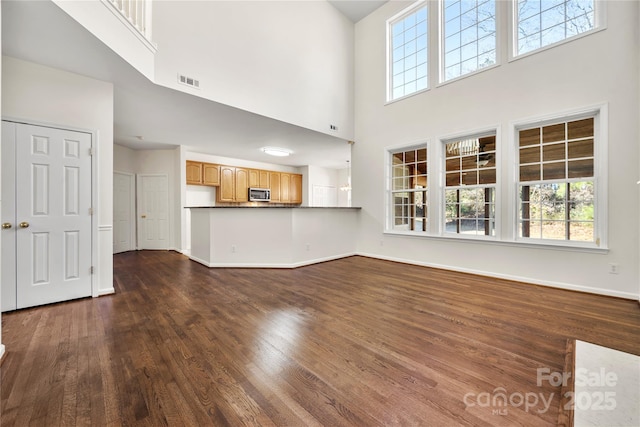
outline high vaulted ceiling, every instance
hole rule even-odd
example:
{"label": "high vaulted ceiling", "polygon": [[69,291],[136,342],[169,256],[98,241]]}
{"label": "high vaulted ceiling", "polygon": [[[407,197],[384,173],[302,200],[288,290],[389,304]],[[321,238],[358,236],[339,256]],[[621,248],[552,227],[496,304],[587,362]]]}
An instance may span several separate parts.
{"label": "high vaulted ceiling", "polygon": [[[343,168],[350,157],[350,146],[345,140],[200,98],[153,84],[50,1],[6,1],[2,0],[2,54],[114,83],[114,142],[135,149],[161,149],[184,145],[194,151],[247,160],[294,166],[311,165],[333,168]],[[331,1],[354,21],[362,18],[385,1]],[[289,158],[266,157],[259,149],[267,145],[285,145],[295,151]]]}

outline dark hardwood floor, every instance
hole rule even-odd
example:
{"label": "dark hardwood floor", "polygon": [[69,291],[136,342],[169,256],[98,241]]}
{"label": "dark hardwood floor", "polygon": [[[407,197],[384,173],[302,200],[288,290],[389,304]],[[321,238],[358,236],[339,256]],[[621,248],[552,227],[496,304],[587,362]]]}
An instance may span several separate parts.
{"label": "dark hardwood floor", "polygon": [[[143,251],[114,255],[116,294],[2,314],[2,340],[7,350],[1,369],[1,426],[142,425],[232,426],[249,425],[306,426],[314,425],[527,426],[555,425],[558,418],[561,386],[537,385],[537,368],[549,368],[551,372],[563,371],[567,339],[578,339],[640,355],[640,309],[637,302],[542,287],[365,258],[353,257],[291,270],[263,269],[208,269],[176,253]],[[500,407],[500,392],[512,402]],[[551,400],[548,408],[541,399]]]}

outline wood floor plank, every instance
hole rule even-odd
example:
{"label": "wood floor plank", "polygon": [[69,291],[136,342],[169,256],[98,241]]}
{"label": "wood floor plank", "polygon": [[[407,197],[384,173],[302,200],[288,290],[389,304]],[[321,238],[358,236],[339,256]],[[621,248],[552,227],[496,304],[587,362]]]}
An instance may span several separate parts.
{"label": "wood floor plank", "polygon": [[[3,427],[28,425],[185,426],[373,426],[380,425],[553,426],[558,421],[561,387],[537,383],[537,369],[564,370],[567,340],[577,339],[640,355],[640,309],[637,302],[360,257],[352,257],[295,269],[208,269],[174,252],[142,251],[114,255],[114,295],[74,301],[3,314],[3,340],[8,352],[0,369],[0,417]],[[482,404],[480,396],[495,398],[497,394],[535,393],[548,399],[548,406]]]}

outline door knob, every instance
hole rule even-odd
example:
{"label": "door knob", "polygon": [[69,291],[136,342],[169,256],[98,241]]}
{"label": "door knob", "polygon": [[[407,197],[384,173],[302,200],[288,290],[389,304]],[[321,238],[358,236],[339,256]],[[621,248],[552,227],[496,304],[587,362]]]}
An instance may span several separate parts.
{"label": "door knob", "polygon": [[2,225],[2,229],[8,229],[12,228],[12,224],[10,223],[3,223]]}
{"label": "door knob", "polygon": [[20,224],[19,222],[19,227],[22,228],[27,228],[29,227],[29,223],[27,222],[21,222]]}

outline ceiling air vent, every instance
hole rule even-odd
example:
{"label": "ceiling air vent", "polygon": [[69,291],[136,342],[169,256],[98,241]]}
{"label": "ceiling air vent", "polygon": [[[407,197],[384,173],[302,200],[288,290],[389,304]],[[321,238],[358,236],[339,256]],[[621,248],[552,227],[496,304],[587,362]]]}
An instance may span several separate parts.
{"label": "ceiling air vent", "polygon": [[185,85],[195,88],[200,88],[200,84],[198,80],[194,78],[183,75],[182,74],[178,74],[178,82]]}

